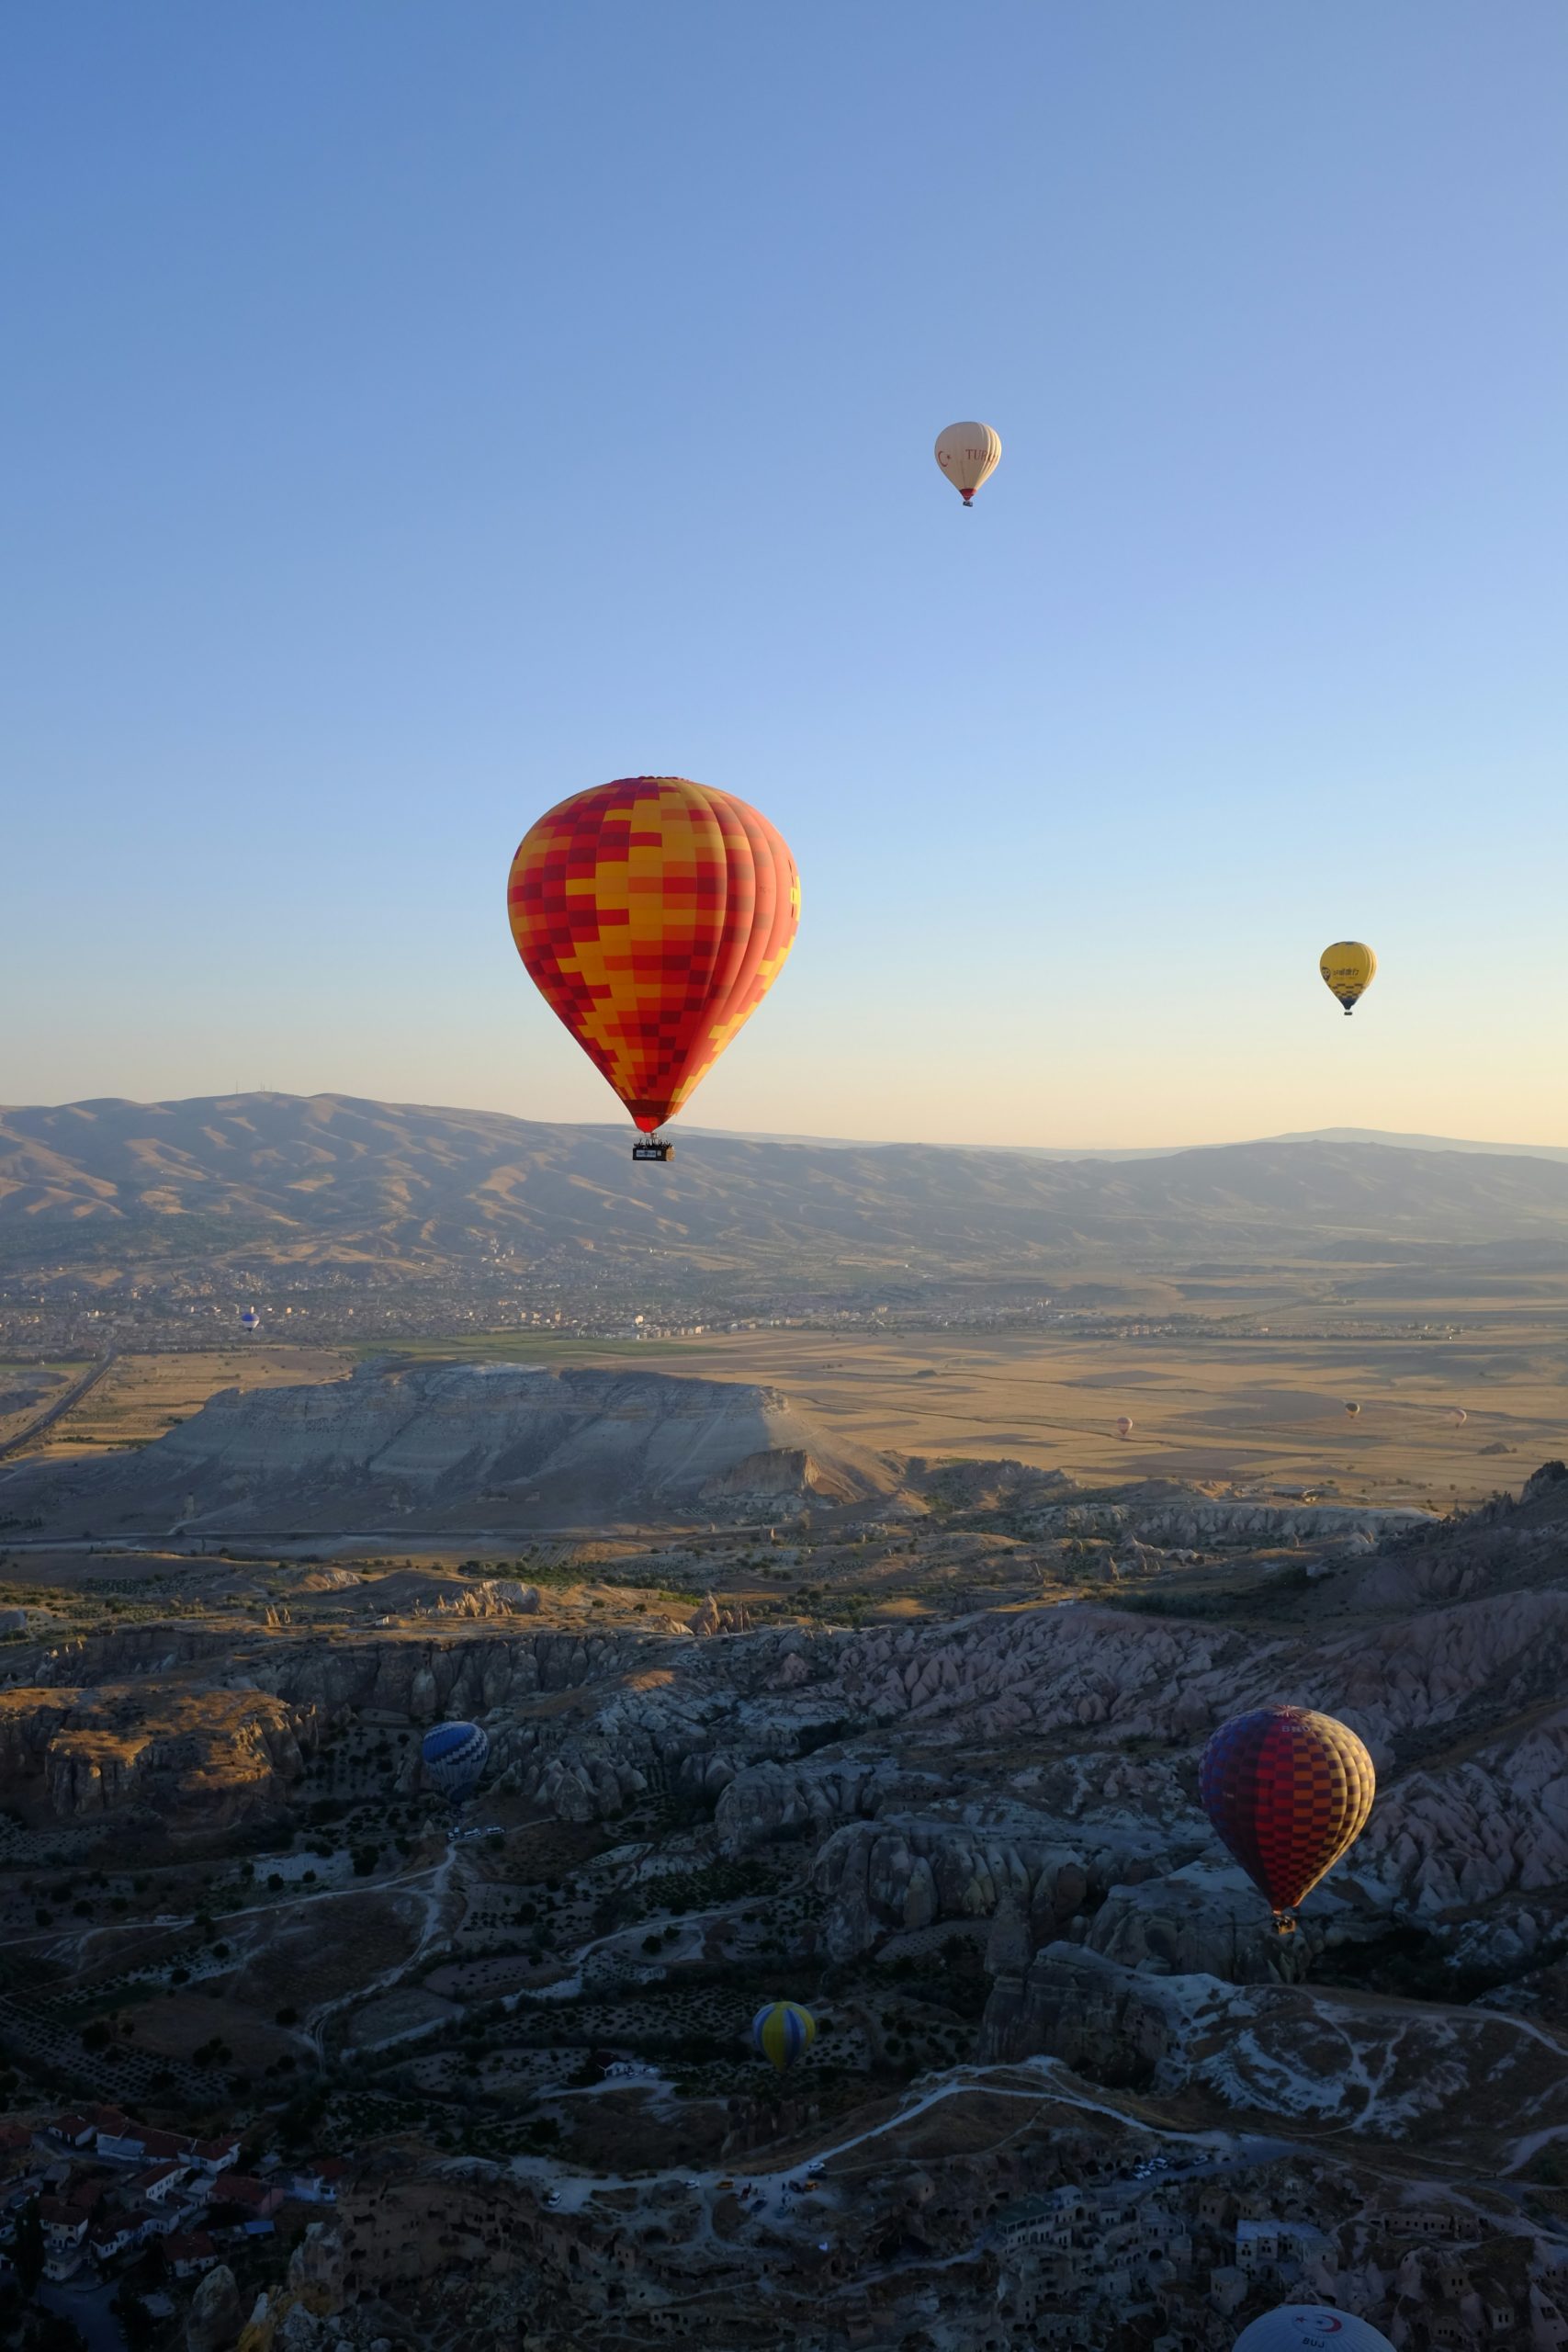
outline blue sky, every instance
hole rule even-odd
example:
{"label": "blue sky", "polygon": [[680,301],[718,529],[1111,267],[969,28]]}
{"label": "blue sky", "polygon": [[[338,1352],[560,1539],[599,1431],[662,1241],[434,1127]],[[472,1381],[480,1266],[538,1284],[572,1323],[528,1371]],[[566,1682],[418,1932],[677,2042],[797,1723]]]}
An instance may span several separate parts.
{"label": "blue sky", "polygon": [[[1556,0],[1338,0],[1294,12],[1234,0],[790,6],[307,0],[231,6],[74,0],[0,21],[0,209],[5,213],[0,741],[6,802],[0,1100],[328,1089],[564,1118],[619,1114],[516,965],[502,910],[510,853],[543,807],[614,775],[673,770],[742,793],[780,825],[803,870],[805,919],[791,967],[690,1110],[701,1125],[1025,1144],[1198,1141],[1330,1123],[1566,1142],[1568,667],[1568,16]],[[930,456],[939,426],[975,414],[1001,432],[1003,464],[966,516]],[[1344,1023],[1315,975],[1318,949],[1346,933],[1372,940],[1383,969],[1355,1022]]]}

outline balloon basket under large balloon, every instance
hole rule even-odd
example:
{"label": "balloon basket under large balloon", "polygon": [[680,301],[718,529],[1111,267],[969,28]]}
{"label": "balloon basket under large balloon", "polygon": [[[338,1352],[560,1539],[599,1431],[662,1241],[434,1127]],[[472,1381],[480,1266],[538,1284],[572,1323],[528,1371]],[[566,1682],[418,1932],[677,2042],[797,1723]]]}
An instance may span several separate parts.
{"label": "balloon basket under large balloon", "polygon": [[1282,1939],[1297,1934],[1297,1921],[1292,1912],[1279,1911],[1273,1914],[1273,1928],[1277,1937]]}
{"label": "balloon basket under large balloon", "polygon": [[632,1147],[633,1161],[651,1161],[667,1162],[673,1158],[674,1142],[640,1135]]}

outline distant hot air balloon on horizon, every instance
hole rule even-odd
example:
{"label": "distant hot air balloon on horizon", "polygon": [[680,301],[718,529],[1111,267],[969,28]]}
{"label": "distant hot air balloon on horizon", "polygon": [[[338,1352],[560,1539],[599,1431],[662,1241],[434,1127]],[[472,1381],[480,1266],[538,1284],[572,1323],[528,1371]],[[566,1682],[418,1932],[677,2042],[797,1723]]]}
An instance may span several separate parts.
{"label": "distant hot air balloon on horizon", "polygon": [[1200,1763],[1200,1800],[1219,1837],[1269,1903],[1280,1936],[1295,1932],[1295,1908],[1360,1834],[1370,1815],[1377,1784],[1371,1758],[1359,1736],[1337,1719],[1300,1707],[1282,1705],[1262,1708],[1224,1724],[1209,1739]]}
{"label": "distant hot air balloon on horizon", "polygon": [[1447,1409],[1446,1419],[1456,1428],[1464,1425],[1468,1418],[1465,1408],[1455,1407]]}
{"label": "distant hot air balloon on horizon", "polygon": [[937,436],[934,452],[940,469],[960,492],[964,508],[970,507],[975,493],[995,469],[1002,452],[999,436],[991,426],[976,422],[960,422],[945,428]]}
{"label": "distant hot air balloon on horizon", "polygon": [[753,2045],[781,2075],[803,2056],[816,2038],[816,2022],[810,2012],[795,2002],[784,2000],[765,2005],[753,2018],[751,2032]]}
{"label": "distant hot air balloon on horizon", "polygon": [[1375,977],[1378,967],[1375,953],[1365,943],[1340,940],[1325,949],[1320,959],[1320,972],[1325,982],[1348,1016]]}
{"label": "distant hot air balloon on horizon", "polygon": [[242,1328],[248,1332],[254,1333],[259,1327],[260,1319],[258,1311],[253,1306],[248,1306],[242,1311],[239,1318]]}
{"label": "distant hot air balloon on horizon", "polygon": [[1352,1419],[1358,1418],[1361,1410],[1360,1403],[1345,1399],[1343,1408],[1347,1416]]}
{"label": "distant hot air balloon on horizon", "polygon": [[[578,794],[547,811],[526,833],[513,860],[508,890],[509,917],[517,951],[540,992],[626,1105],[644,1139],[673,1117],[771,988],[794,944],[799,916],[799,880],[793,856],[778,832],[756,809],[731,794],[673,775],[622,778]],[[634,1159],[669,1159],[671,1143],[638,1139]]]}
{"label": "distant hot air balloon on horizon", "polygon": [[1251,2322],[1235,2340],[1234,2352],[1394,2352],[1389,2338],[1359,2317],[1324,2305],[1285,2305]]}
{"label": "distant hot air balloon on horizon", "polygon": [[456,1809],[470,1795],[483,1773],[490,1748],[489,1736],[480,1725],[466,1721],[450,1721],[435,1726],[425,1734],[422,1745],[422,1761],[431,1781],[445,1792]]}
{"label": "distant hot air balloon on horizon", "polygon": [[1131,1418],[1123,1414],[1117,1419],[1114,1425],[1117,1434],[1121,1439],[1125,1440],[1131,1436],[1134,1424]]}

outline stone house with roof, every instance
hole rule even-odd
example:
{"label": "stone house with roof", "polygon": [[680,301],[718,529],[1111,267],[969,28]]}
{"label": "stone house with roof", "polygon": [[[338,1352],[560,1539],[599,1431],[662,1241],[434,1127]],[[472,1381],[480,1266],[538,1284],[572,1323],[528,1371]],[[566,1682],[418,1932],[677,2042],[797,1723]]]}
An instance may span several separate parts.
{"label": "stone house with roof", "polygon": [[999,2209],[990,2225],[996,2245],[1009,2253],[1025,2249],[1063,2252],[1073,2246],[1075,2228],[1081,2219],[1083,2197],[1076,2190],[1060,2189],[1016,2199]]}
{"label": "stone house with roof", "polygon": [[213,2202],[231,2204],[240,2208],[252,2220],[266,2218],[275,2213],[284,2200],[285,2192],[281,2184],[227,2170],[213,2180],[210,2192]]}
{"label": "stone house with roof", "polygon": [[1235,2267],[1250,2282],[1280,2276],[1284,2266],[1293,2266],[1297,2274],[1314,2278],[1333,2273],[1337,2258],[1334,2244],[1321,2230],[1303,2222],[1270,2220],[1238,2220],[1235,2226]]}
{"label": "stone house with roof", "polygon": [[134,2194],[154,2204],[163,2204],[175,2196],[186,2180],[187,2167],[179,2162],[171,2161],[154,2165],[133,2177],[129,2186]]}
{"label": "stone house with roof", "polygon": [[140,2228],[136,2216],[118,2211],[95,2221],[88,2233],[88,2250],[100,2267],[111,2260],[140,2240]]}
{"label": "stone house with roof", "polygon": [[116,2109],[99,2108],[93,2111],[96,2151],[99,2155],[116,2162],[143,2161],[147,2153],[143,2129]]}
{"label": "stone house with roof", "polygon": [[182,2204],[151,2205],[138,2214],[139,2237],[143,2243],[177,2233],[191,2216],[191,2207]]}
{"label": "stone house with roof", "polygon": [[83,2259],[84,2244],[92,2222],[88,2211],[58,2197],[43,2197],[39,2199],[39,2213],[44,2242],[44,2276],[56,2283],[73,2276]]}
{"label": "stone house with roof", "polygon": [[1521,2315],[1518,2304],[1510,2290],[1496,2284],[1489,2284],[1481,2290],[1483,2316],[1493,2334],[1511,2338]]}
{"label": "stone house with roof", "polygon": [[1399,2206],[1382,2211],[1372,2217],[1378,2229],[1395,2240],[1416,2238],[1428,2240],[1449,2239],[1470,2234],[1474,2226],[1473,2217],[1464,2217],[1455,2209],[1444,2206]]}
{"label": "stone house with roof", "polygon": [[1532,2352],[1564,2352],[1568,2346],[1568,2315],[1553,2295],[1539,2282],[1532,2282],[1529,2291],[1529,2304]]}
{"label": "stone house with roof", "polygon": [[182,2280],[199,2276],[215,2265],[220,2258],[216,2245],[204,2232],[172,2233],[164,2243],[164,2256],[166,2264],[175,2278]]}

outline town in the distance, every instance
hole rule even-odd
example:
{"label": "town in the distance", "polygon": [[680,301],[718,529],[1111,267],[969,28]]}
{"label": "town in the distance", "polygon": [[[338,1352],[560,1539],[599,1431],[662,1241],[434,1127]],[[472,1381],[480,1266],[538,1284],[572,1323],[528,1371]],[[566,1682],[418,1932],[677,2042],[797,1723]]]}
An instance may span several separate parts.
{"label": "town in the distance", "polygon": [[[0,2176],[7,2320],[30,2345],[256,2352],[573,2352],[601,2346],[1194,2352],[1320,2341],[1435,2352],[1568,2346],[1568,1155],[1347,1134],[1101,1158],[693,1137],[667,1166],[631,1165],[623,1130],[273,1094],[0,1112]],[[1216,1734],[1270,1709],[1332,1724],[1366,1761],[1359,1831],[1277,1920],[1267,1871],[1210,1787]]]}

